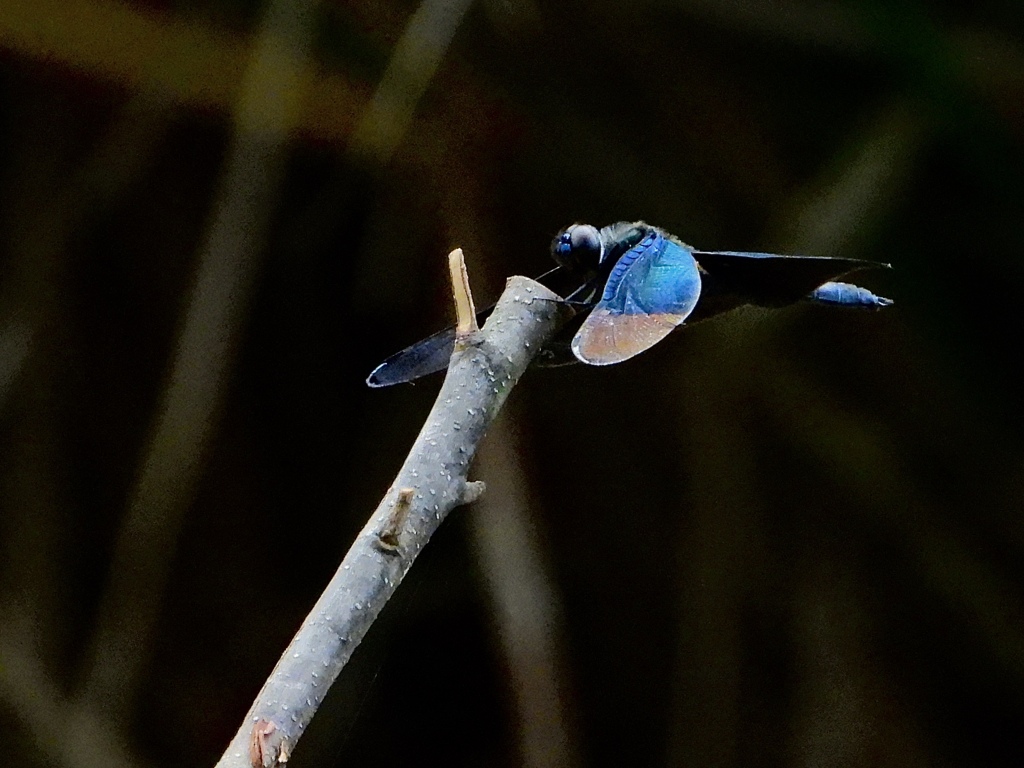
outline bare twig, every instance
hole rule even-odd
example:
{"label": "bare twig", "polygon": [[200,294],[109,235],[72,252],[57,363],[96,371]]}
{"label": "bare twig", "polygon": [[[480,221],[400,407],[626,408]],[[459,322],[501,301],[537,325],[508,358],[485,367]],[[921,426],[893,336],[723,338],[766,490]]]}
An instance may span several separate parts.
{"label": "bare twig", "polygon": [[271,674],[220,762],[220,768],[273,767],[285,763],[330,687],[424,545],[452,508],[478,498],[482,484],[467,482],[468,468],[481,438],[537,350],[571,311],[553,293],[533,281],[513,276],[484,329],[466,334],[457,346],[437,400],[395,481],[349,550],[343,562]]}

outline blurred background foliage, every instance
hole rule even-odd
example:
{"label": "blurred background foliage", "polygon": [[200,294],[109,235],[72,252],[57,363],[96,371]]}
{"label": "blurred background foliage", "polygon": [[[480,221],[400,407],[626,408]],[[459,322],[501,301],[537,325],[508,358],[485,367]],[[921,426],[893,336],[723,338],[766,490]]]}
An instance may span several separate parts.
{"label": "blurred background foliage", "polygon": [[1024,11],[1017,0],[773,0],[594,1],[4,0],[0,7],[0,714],[8,762],[71,768],[212,764],[399,465],[431,402],[437,381],[371,392],[362,381],[378,360],[451,319],[444,254],[463,246],[479,303],[496,298],[506,275],[545,271],[550,237],[570,223],[646,219],[703,248],[810,253],[891,261],[896,269],[860,280],[897,304],[874,315],[804,306],[771,313],[747,311],[689,328],[623,366],[530,371],[516,390],[475,467],[491,492],[447,522],[336,686],[295,755],[294,765],[677,766],[1020,765],[1024,759],[1024,624],[1021,617],[1024,485],[1020,294],[1024,291]]}

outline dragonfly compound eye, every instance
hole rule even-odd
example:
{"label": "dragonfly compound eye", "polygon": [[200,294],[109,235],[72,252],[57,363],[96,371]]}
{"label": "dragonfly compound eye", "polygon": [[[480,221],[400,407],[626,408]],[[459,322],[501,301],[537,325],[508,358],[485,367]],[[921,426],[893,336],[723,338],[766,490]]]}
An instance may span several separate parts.
{"label": "dragonfly compound eye", "polygon": [[576,270],[581,269],[594,269],[600,264],[603,248],[599,231],[596,227],[584,224],[574,224],[561,232],[552,245],[552,254],[557,263],[569,269]]}

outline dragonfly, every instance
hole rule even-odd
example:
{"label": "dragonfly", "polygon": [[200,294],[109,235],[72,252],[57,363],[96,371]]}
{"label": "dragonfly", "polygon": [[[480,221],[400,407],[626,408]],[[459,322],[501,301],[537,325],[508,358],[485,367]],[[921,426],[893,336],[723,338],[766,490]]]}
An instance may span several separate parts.
{"label": "dragonfly", "polygon": [[[776,308],[802,302],[873,310],[892,305],[892,300],[875,294],[866,288],[837,280],[853,272],[875,268],[891,268],[891,264],[847,258],[775,254],[755,252],[697,250],[661,228],[641,222],[620,222],[600,228],[579,222],[560,231],[550,246],[556,266],[536,279],[578,310],[575,319],[538,355],[537,365],[554,366],[577,362],[598,366],[620,363],[652,347],[681,325],[689,325],[747,305]],[[419,341],[385,359],[366,379],[369,387],[383,387],[414,380],[446,368],[456,340],[453,326]],[[481,309],[476,318],[482,322],[494,308]]]}

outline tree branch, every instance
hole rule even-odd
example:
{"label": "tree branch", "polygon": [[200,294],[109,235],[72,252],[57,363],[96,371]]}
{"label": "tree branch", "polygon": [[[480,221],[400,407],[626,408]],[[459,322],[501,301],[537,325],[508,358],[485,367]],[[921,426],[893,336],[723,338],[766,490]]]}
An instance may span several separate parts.
{"label": "tree branch", "polygon": [[467,481],[468,469],[480,440],[531,359],[572,311],[546,288],[526,278],[512,277],[484,328],[461,334],[438,398],[396,479],[346,555],[343,562],[267,680],[239,730],[219,762],[218,768],[274,767],[285,763],[330,687],[424,545],[452,508],[476,499],[482,491],[482,484]]}

